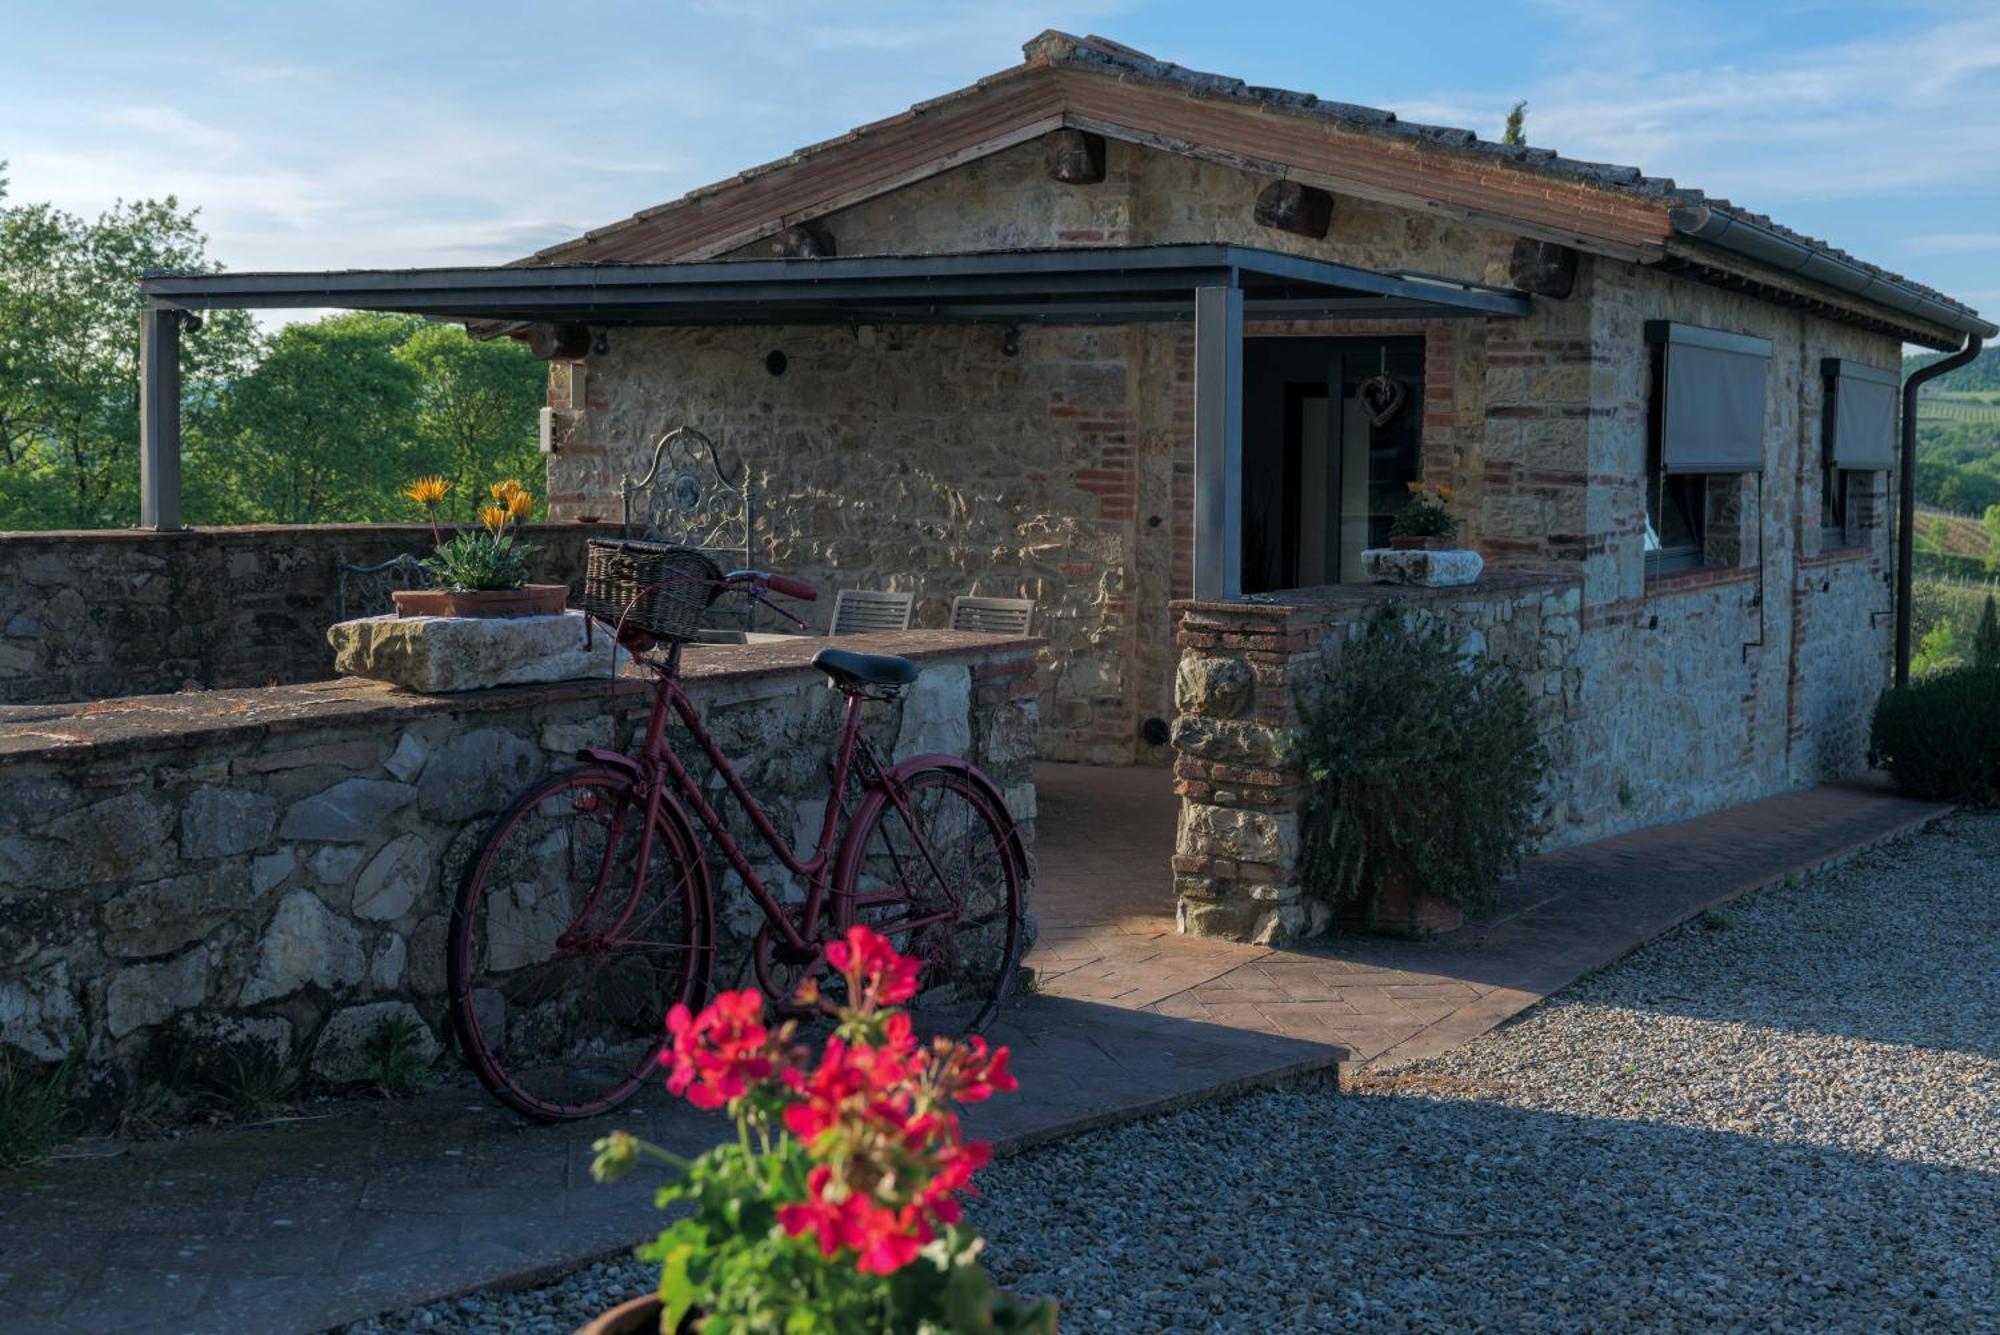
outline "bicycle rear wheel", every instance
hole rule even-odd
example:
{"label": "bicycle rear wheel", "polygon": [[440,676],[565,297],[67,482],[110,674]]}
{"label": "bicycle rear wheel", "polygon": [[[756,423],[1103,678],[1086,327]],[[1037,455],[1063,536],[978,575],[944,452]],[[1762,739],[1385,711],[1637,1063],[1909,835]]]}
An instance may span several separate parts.
{"label": "bicycle rear wheel", "polygon": [[680,829],[671,819],[658,821],[643,883],[636,879],[645,805],[625,776],[607,768],[555,773],[526,791],[491,824],[467,864],[451,920],[447,969],[452,1018],[462,1050],[483,1084],[504,1104],[538,1121],[561,1121],[608,1112],[629,1098],[656,1067],[666,1011],[677,1002],[698,1007],[707,990],[709,917],[703,869]]}
{"label": "bicycle rear wheel", "polygon": [[855,923],[871,927],[921,964],[919,993],[907,1006],[921,1033],[957,1036],[980,1031],[991,1022],[1014,983],[1024,943],[1024,875],[1019,842],[1010,813],[962,770],[930,767],[903,778],[905,805],[898,805],[884,789],[871,793],[857,813],[835,888],[835,925],[842,933]]}

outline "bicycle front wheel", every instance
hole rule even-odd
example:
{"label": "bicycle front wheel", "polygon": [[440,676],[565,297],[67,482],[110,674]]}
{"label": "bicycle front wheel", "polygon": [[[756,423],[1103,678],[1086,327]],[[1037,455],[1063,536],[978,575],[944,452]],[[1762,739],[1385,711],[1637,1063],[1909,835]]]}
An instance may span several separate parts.
{"label": "bicycle front wheel", "polygon": [[506,1105],[538,1121],[570,1120],[609,1111],[630,1097],[656,1065],[666,1011],[676,1003],[699,1006],[708,987],[708,914],[701,865],[676,822],[658,820],[643,877],[637,875],[646,804],[625,776],[609,769],[589,768],[550,776],[524,792],[489,828],[467,863],[451,920],[447,970],[453,1025],[466,1058],[486,1088]]}
{"label": "bicycle front wheel", "polygon": [[989,1025],[1014,983],[1024,943],[1024,872],[1011,814],[963,771],[931,767],[903,778],[900,796],[878,788],[858,809],[837,882],[834,909],[840,932],[855,924],[870,926],[904,954],[920,961],[920,993],[907,1005],[920,1032],[953,1036],[977,1032]]}

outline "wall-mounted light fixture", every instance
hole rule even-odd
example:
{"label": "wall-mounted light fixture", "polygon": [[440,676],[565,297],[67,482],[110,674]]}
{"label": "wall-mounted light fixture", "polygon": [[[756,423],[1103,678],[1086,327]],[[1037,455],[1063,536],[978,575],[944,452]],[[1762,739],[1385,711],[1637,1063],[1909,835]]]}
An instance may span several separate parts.
{"label": "wall-mounted light fixture", "polygon": [[1019,354],[1020,346],[1020,332],[1018,327],[1009,325],[1004,331],[1001,346],[1002,355],[1013,358]]}

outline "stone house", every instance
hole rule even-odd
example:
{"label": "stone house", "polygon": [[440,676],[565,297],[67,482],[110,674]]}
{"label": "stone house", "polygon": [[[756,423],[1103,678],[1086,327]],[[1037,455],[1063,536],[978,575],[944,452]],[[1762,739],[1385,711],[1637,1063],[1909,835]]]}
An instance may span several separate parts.
{"label": "stone house", "polygon": [[[1963,304],[1676,182],[1168,64],[1112,42],[1048,32],[1028,43],[1022,65],[498,269],[396,275],[387,296],[353,276],[246,288],[309,304],[419,310],[525,338],[552,358],[547,437],[553,517],[612,515],[662,432],[686,423],[714,437],[755,489],[752,559],[835,588],[912,589],[927,625],[960,593],[1031,596],[1046,640],[1039,744],[1048,759],[1173,766],[1184,801],[1177,873],[1186,926],[1270,941],[1317,928],[1326,913],[1296,881],[1298,780],[1274,756],[1300,684],[1332,662],[1346,633],[1388,601],[1415,600],[1515,666],[1536,690],[1557,766],[1548,795],[1551,845],[1694,814],[1855,770],[1891,656],[1895,394],[1904,343],[1950,350],[1996,330]],[[1452,486],[1465,541],[1487,560],[1481,584],[1443,594],[1366,585],[1360,564],[1415,480]],[[155,306],[200,307],[240,275],[152,284]]]}

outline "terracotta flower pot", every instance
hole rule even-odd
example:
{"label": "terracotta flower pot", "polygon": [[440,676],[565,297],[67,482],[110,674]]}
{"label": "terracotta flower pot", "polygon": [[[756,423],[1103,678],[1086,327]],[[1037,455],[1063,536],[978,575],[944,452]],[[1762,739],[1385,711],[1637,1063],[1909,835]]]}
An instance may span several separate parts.
{"label": "terracotta flower pot", "polygon": [[469,618],[487,618],[559,615],[566,609],[568,586],[548,584],[527,584],[518,589],[457,592],[433,589],[391,590],[398,617],[429,616]]}
{"label": "terracotta flower pot", "polygon": [[[646,1295],[626,1302],[600,1315],[579,1328],[574,1335],[658,1335],[663,1304],[658,1295]],[[681,1326],[686,1327],[689,1323],[684,1320]]]}
{"label": "terracotta flower pot", "polygon": [[1426,940],[1457,929],[1466,921],[1463,909],[1452,901],[1422,891],[1400,876],[1386,877],[1379,891],[1372,923],[1359,901],[1349,900],[1340,911],[1340,925],[1345,929],[1421,940]]}
{"label": "terracotta flower pot", "polygon": [[1413,550],[1436,551],[1453,550],[1455,544],[1452,538],[1437,536],[1391,536],[1389,543],[1391,550]]}

